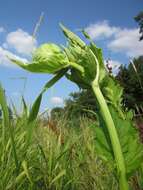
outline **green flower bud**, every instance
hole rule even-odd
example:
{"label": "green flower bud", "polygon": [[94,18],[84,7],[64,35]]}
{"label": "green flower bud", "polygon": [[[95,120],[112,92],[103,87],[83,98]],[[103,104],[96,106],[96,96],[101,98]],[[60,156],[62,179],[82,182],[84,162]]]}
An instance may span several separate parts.
{"label": "green flower bud", "polygon": [[66,56],[57,45],[53,44],[43,44],[34,52],[32,62],[35,64],[41,65],[41,69],[44,69],[44,72],[50,73],[54,73],[68,66],[68,58],[67,60]]}
{"label": "green flower bud", "polygon": [[44,44],[37,48],[33,54],[32,60],[31,63],[26,64],[14,59],[10,59],[10,60],[24,69],[30,71],[30,72],[45,73],[54,74],[59,71],[69,66],[68,60],[65,54],[61,51],[60,47],[54,44]]}

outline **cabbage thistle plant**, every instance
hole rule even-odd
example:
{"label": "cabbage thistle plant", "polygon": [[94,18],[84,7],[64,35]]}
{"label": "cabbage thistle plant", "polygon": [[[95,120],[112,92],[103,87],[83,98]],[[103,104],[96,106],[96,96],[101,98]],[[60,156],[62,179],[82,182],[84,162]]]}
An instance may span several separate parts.
{"label": "cabbage thistle plant", "polygon": [[14,59],[10,58],[11,61],[26,70],[31,72],[40,73],[47,73],[55,75],[44,87],[40,94],[34,103],[31,111],[29,117],[29,122],[32,122],[36,117],[38,113],[43,93],[49,88],[57,82],[62,76],[66,76],[67,79],[77,84],[80,88],[85,89],[90,89],[94,94],[99,108],[96,114],[99,121],[99,127],[96,127],[96,136],[97,152],[100,157],[105,160],[112,164],[115,168],[115,174],[118,180],[120,190],[128,190],[129,188],[128,180],[140,166],[143,154],[143,148],[139,141],[137,132],[133,125],[132,120],[132,112],[127,112],[123,111],[121,103],[122,99],[122,92],[123,90],[113,77],[109,75],[104,65],[101,49],[97,48],[96,46],[85,31],[81,32],[89,41],[88,45],[83,41],[76,35],[70,31],[62,25],[60,25],[63,32],[66,37],[68,42],[66,47],[64,46],[61,47],[54,44],[44,44],[39,47],[33,54],[31,62],[26,64]]}

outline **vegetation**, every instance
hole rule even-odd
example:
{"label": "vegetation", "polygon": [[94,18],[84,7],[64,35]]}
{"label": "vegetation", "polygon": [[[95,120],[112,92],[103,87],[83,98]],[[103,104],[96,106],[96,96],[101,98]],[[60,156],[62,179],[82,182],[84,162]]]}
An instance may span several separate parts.
{"label": "vegetation", "polygon": [[[107,186],[113,189],[118,188],[117,182],[113,174],[112,169],[108,164],[100,159],[99,158],[96,153],[95,132],[93,127],[87,127],[91,123],[85,119],[81,119],[80,125],[81,127],[79,131],[69,126],[64,118],[58,121],[57,125],[59,132],[58,136],[56,135],[54,130],[48,125],[48,121],[44,123],[42,118],[37,119],[32,125],[28,125],[28,116],[25,109],[25,104],[23,107],[23,113],[11,121],[8,116],[8,111],[5,98],[4,99],[2,88],[0,91],[0,98],[3,110],[4,118],[3,122],[0,125],[0,165],[0,189],[5,190],[40,190],[38,189],[47,190],[51,190],[55,189],[60,190],[75,189],[73,190],[92,189],[108,189]],[[61,137],[63,138],[63,142],[61,144]],[[31,127],[33,131],[31,136]]]}
{"label": "vegetation", "polygon": [[[143,146],[139,140],[138,131],[135,129],[133,121],[133,115],[131,111],[123,110],[121,105],[123,89],[111,75],[106,71],[104,64],[101,49],[97,48],[88,35],[83,31],[84,36],[90,41],[89,46],[77,36],[62,25],[61,26],[62,30],[68,41],[68,46],[61,49],[60,47],[54,44],[45,44],[38,48],[33,55],[31,63],[25,64],[17,60],[10,58],[12,62],[29,71],[34,72],[49,73],[55,75],[44,87],[40,94],[34,103],[31,111],[29,115],[27,126],[29,131],[26,140],[26,148],[29,148],[32,135],[34,130],[33,125],[37,116],[39,109],[43,93],[60,79],[64,75],[70,80],[75,83],[81,88],[91,90],[98,105],[98,109],[94,114],[96,117],[96,125],[93,121],[92,126],[96,135],[95,141],[96,147],[96,153],[98,157],[102,159],[103,162],[107,162],[114,170],[114,175],[117,179],[118,185],[120,190],[128,190],[130,187],[129,181],[142,166]],[[11,141],[13,145],[13,150],[17,172],[19,172],[19,164],[16,151],[13,132],[11,136]],[[56,179],[66,174],[64,170],[56,176]],[[48,171],[51,171],[53,159],[47,163],[51,165]],[[45,151],[42,149],[43,156],[46,161]],[[51,182],[56,182],[55,177]],[[114,189],[118,186],[114,185]],[[3,110],[5,112],[4,107]]]}
{"label": "vegetation", "polygon": [[[27,189],[36,190],[42,189],[43,190],[51,190],[55,189],[60,190],[67,190],[71,189],[76,190],[87,190],[91,189],[106,190],[110,189],[114,190],[118,189],[118,182],[114,172],[114,167],[109,161],[98,156],[99,145],[96,140],[98,134],[95,127],[99,125],[95,120],[94,122],[86,118],[81,118],[79,124],[78,128],[69,125],[68,119],[64,116],[56,122],[56,128],[58,131],[58,136],[57,134],[50,125],[48,120],[43,122],[43,118],[38,118],[32,125],[28,125],[29,119],[28,108],[23,100],[23,112],[14,119],[13,120],[8,117],[8,111],[5,97],[3,95],[3,91],[1,87],[0,92],[0,102],[3,108],[4,119],[0,126],[1,133],[0,134],[0,166],[1,164],[0,173],[0,189],[9,190],[23,190]],[[142,188],[142,179],[143,175],[142,170],[138,169],[130,179],[129,182],[133,189],[137,189]],[[28,135],[31,131],[31,126],[33,129],[32,135]],[[28,142],[28,147],[26,140],[28,136]],[[13,137],[12,141],[11,135]],[[11,127],[11,131],[9,127]]]}

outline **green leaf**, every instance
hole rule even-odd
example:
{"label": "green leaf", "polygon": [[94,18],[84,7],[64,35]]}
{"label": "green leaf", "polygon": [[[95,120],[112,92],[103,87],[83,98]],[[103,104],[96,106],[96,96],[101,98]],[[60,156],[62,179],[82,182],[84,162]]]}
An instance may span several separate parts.
{"label": "green leaf", "polygon": [[[143,143],[142,145],[139,139],[139,135],[137,129],[136,130],[133,124],[132,118],[129,118],[125,117],[125,119],[121,117],[120,116],[116,110],[111,106],[110,107],[110,111],[116,127],[119,137],[120,142],[121,144],[122,150],[125,160],[127,176],[130,177],[134,174],[134,173],[140,166],[142,162],[143,154]],[[124,115],[126,115],[125,113]]]}
{"label": "green leaf", "polygon": [[106,82],[105,80],[105,84],[104,82],[105,88],[103,85],[103,92],[105,96],[108,101],[109,102],[116,107],[120,106],[121,104],[122,99],[123,89],[120,85],[115,79],[108,76],[108,77],[105,78]]}
{"label": "green leaf", "polygon": [[25,115],[26,117],[28,114],[28,108],[25,101],[24,97],[22,95],[22,100],[23,108],[23,112]]}
{"label": "green leaf", "polygon": [[40,93],[40,94],[36,99],[34,103],[30,112],[29,118],[28,121],[30,123],[35,120],[38,114],[41,103],[42,97],[42,93]]}
{"label": "green leaf", "polygon": [[95,127],[96,141],[96,150],[97,154],[101,156],[104,160],[111,162],[113,162],[113,156],[114,158],[112,151],[110,144],[109,144],[106,136],[102,127]]}
{"label": "green leaf", "polygon": [[45,91],[46,91],[51,87],[59,80],[64,76],[67,71],[67,69],[63,69],[62,71],[55,76],[49,81],[46,83],[41,92],[36,99],[34,103],[30,112],[29,118],[28,121],[30,123],[35,120],[38,114],[41,103],[42,97]]}
{"label": "green leaf", "polygon": [[[133,125],[132,116],[131,112],[124,113],[124,117],[121,117],[119,113],[112,104],[111,106],[110,104],[109,108],[117,131],[123,154],[125,160],[126,170],[127,177],[130,178],[140,167],[143,162],[142,160],[143,156],[143,145],[140,141],[138,132]],[[100,120],[100,127],[96,127],[95,129],[96,137],[96,151],[97,153],[103,160],[108,161],[114,164],[114,157],[112,149],[110,142],[108,138],[108,133],[105,129],[104,122],[103,124]]]}

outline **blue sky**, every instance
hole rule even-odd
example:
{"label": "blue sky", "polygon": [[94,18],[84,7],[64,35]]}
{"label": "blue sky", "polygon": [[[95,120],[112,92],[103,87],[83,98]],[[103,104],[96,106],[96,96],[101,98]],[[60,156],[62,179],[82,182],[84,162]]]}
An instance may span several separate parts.
{"label": "blue sky", "polygon": [[[0,13],[0,81],[6,90],[7,97],[13,100],[18,108],[20,104],[20,98],[23,93],[25,78],[27,79],[26,88],[24,91],[24,95],[29,105],[33,102],[43,85],[52,76],[46,75],[34,74],[28,73],[18,68],[11,65],[6,58],[6,55],[11,53],[15,56],[27,58],[31,49],[34,48],[42,43],[49,42],[60,44],[64,43],[65,41],[64,37],[59,28],[59,22],[63,22],[68,27],[80,35],[77,29],[82,28],[86,28],[90,35],[94,39],[98,46],[103,48],[104,59],[111,58],[111,64],[116,65],[115,70],[119,64],[127,64],[130,58],[140,55],[143,48],[143,42],[138,42],[138,27],[133,18],[141,9],[143,4],[142,0],[74,0],[70,1],[66,0],[20,0],[1,0]],[[54,106],[61,105],[63,99],[68,98],[69,93],[78,89],[74,84],[64,79],[62,79],[44,96],[41,110],[43,110],[48,107],[50,108]],[[41,25],[37,34],[35,42],[30,40],[36,23],[42,11],[44,14],[44,20]],[[19,77],[25,77],[20,79]]]}

